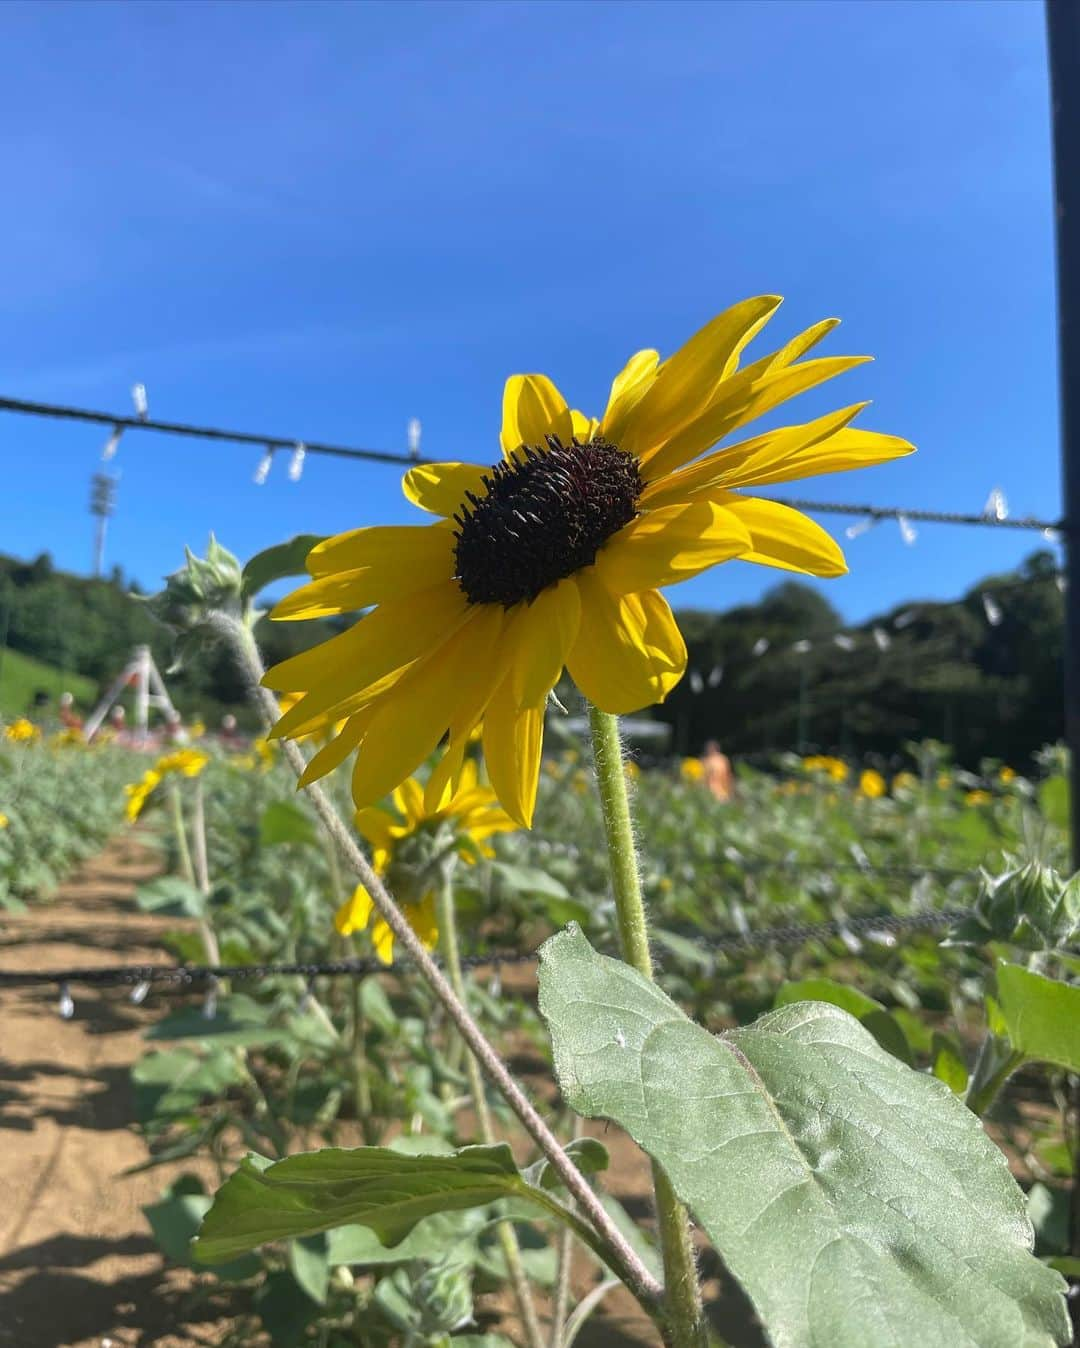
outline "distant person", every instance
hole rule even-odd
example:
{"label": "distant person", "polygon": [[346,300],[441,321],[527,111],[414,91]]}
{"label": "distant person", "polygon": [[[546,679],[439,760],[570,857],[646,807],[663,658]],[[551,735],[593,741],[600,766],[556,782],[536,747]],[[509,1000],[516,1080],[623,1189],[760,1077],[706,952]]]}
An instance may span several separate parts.
{"label": "distant person", "polygon": [[60,696],[58,703],[60,720],[65,729],[74,730],[81,730],[83,725],[82,718],[75,709],[73,694],[69,691],[63,691]]}
{"label": "distant person", "polygon": [[710,739],[705,745],[701,760],[704,768],[704,784],[717,800],[727,802],[734,797],[734,780],[730,760],[721,750],[719,743]]}
{"label": "distant person", "polygon": [[237,747],[241,742],[238,732],[237,719],[232,713],[226,713],[222,718],[219,739],[223,746],[230,748]]}

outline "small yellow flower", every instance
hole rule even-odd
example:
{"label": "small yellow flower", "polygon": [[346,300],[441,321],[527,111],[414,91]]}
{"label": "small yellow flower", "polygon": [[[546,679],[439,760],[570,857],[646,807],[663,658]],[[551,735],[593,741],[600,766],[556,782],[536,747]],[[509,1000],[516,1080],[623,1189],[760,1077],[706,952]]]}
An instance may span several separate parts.
{"label": "small yellow flower", "polygon": [[[476,763],[470,759],[463,766],[457,792],[436,810],[426,809],[424,787],[414,778],[407,779],[392,793],[393,812],[376,805],[356,811],[355,824],[371,847],[373,868],[381,877],[391,868],[396,850],[420,832],[448,825],[453,828],[459,854],[468,864],[475,861],[477,851],[486,856],[494,855],[488,841],[496,833],[516,830],[517,825],[500,807],[494,792],[480,783]],[[367,891],[361,884],[335,914],[335,926],[344,936],[367,928],[374,907]],[[438,934],[434,895],[426,892],[419,903],[403,903],[401,908],[421,940],[429,950],[437,944]],[[394,934],[380,917],[371,931],[377,957],[386,965],[392,962]]]}
{"label": "small yellow flower", "polygon": [[881,774],[873,769],[867,769],[862,772],[859,779],[859,793],[865,797],[875,799],[885,796],[887,788],[885,780]]}
{"label": "small yellow flower", "polygon": [[[364,885],[358,885],[353,894],[337,911],[334,924],[340,933],[345,936],[367,929],[375,907]],[[429,892],[418,904],[401,904],[402,911],[427,951],[434,949],[438,942],[438,930],[434,894]],[[386,966],[393,964],[394,933],[380,915],[372,928],[372,941],[376,956]]]}
{"label": "small yellow flower", "polygon": [[1014,769],[1007,765],[1001,768],[998,776],[1001,783],[1007,785],[1016,780],[1017,774]]}
{"label": "small yellow flower", "polygon": [[195,777],[200,775],[210,761],[210,756],[204,751],[193,748],[185,748],[173,752],[160,758],[155,765],[156,771],[163,776],[173,773],[177,773],[187,777]]}
{"label": "small yellow flower", "polygon": [[902,771],[895,776],[893,780],[893,791],[914,791],[919,785],[919,779],[915,774],[906,771]]}
{"label": "small yellow flower", "polygon": [[6,829],[9,825],[10,821],[8,816],[0,811],[0,830]]}
{"label": "small yellow flower", "polygon": [[628,781],[635,782],[641,778],[641,770],[639,765],[633,761],[628,759],[624,761],[624,771]]}
{"label": "small yellow flower", "polygon": [[5,728],[4,734],[7,740],[14,743],[23,742],[31,742],[40,738],[41,730],[25,717],[19,717]]}
{"label": "small yellow flower", "polygon": [[76,727],[67,727],[53,735],[49,741],[50,745],[57,748],[78,747],[85,747],[85,739],[81,730]]}
{"label": "small yellow flower", "polygon": [[964,798],[965,804],[974,807],[978,807],[992,803],[993,797],[991,793],[983,789],[976,789],[967,792]]}
{"label": "small yellow flower", "polygon": [[303,695],[275,726],[274,735],[293,738],[344,726],[309,769],[311,781],[358,751],[351,786],[358,808],[380,799],[446,741],[447,773],[453,781],[477,727],[494,789],[505,809],[524,827],[532,825],[548,696],[566,670],[587,699],[607,713],[626,714],[664,700],[686,671],[687,648],[662,590],[734,558],[826,578],[847,572],[841,549],[812,519],[755,492],[761,487],[893,460],[913,449],[901,438],[852,428],[865,402],[729,444],[729,437],[795,396],[863,363],[865,357],[804,358],[837,324],[821,321],[757,360],[744,360],[745,349],[780,306],[780,297],[766,294],[736,304],[714,318],[664,361],[656,350],[639,350],[616,376],[602,418],[572,409],[550,379],[540,374],[514,374],[505,385],[499,463],[448,463],[415,465],[403,477],[404,495],[428,515],[428,525],[362,527],[318,543],[306,557],[311,581],[276,605],[275,619],[296,620],[373,610],[347,630],[275,666],[263,680],[269,688]]}
{"label": "small yellow flower", "polygon": [[808,756],[802,760],[802,765],[805,770],[815,774],[820,773],[826,774],[832,781],[840,783],[846,781],[849,773],[848,765],[842,760],[831,756],[823,755]]}
{"label": "small yellow flower", "polygon": [[936,783],[939,790],[950,790],[953,784],[953,779],[948,773],[940,773],[936,779]]}
{"label": "small yellow flower", "polygon": [[189,734],[194,739],[202,738],[206,733],[206,728],[205,723],[200,720],[197,720],[192,722],[189,728]]}
{"label": "small yellow flower", "polygon": [[705,771],[703,762],[697,757],[682,758],[680,765],[680,774],[683,780],[690,783],[699,783],[703,780]]}
{"label": "small yellow flower", "polygon": [[148,769],[140,782],[126,785],[124,789],[127,799],[125,814],[129,822],[134,823],[139,817],[147,801],[153,792],[163,779],[162,773],[154,769]]}

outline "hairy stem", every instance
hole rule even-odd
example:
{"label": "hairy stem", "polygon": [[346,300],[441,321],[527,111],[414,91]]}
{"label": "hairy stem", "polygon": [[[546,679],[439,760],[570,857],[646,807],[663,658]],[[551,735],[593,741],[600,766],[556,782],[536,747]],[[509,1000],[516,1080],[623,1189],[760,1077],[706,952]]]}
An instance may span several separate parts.
{"label": "hairy stem", "polygon": [[[557,1266],[550,1339],[550,1348],[562,1348],[569,1306],[573,1248],[571,1230],[565,1226],[559,1234],[557,1246]],[[573,1114],[572,1136],[576,1141],[583,1136],[584,1122],[580,1115]]]}
{"label": "hairy stem", "polygon": [[[204,899],[209,897],[211,890],[209,871],[203,783],[201,778],[196,780],[192,816],[192,838],[195,881]],[[208,916],[199,918],[199,929],[209,965],[220,964],[220,953],[217,938]]]}
{"label": "hairy stem", "polygon": [[[513,1223],[507,1220],[498,1223],[496,1230],[522,1320],[529,1348],[544,1348],[544,1339]],[[437,912],[440,946],[452,988],[463,1005],[467,1005],[466,988],[460,960],[452,885],[452,858],[443,861],[436,891]],[[490,1145],[495,1139],[484,1083],[476,1057],[470,1052],[466,1056],[466,1067],[479,1134],[483,1142]]]}
{"label": "hairy stem", "polygon": [[[636,855],[623,757],[616,716],[590,705],[589,721],[616,908],[621,951],[627,963],[652,981],[653,967],[648,942],[647,924]],[[652,1162],[655,1205],[661,1237],[665,1277],[665,1302],[669,1343],[674,1348],[702,1348],[707,1340],[688,1214],[678,1201],[667,1175],[658,1162]]]}
{"label": "hairy stem", "polygon": [[[367,890],[376,909],[385,920],[408,957],[431,988],[491,1082],[498,1089],[610,1250],[609,1261],[644,1308],[654,1315],[664,1291],[606,1213],[595,1193],[520,1087],[415,933],[321,786],[313,784],[306,788],[315,809],[349,866]],[[280,715],[274,696],[260,686],[264,671],[252,634],[240,621],[217,612],[209,617],[209,626],[230,643],[251,686],[256,703],[270,723]],[[298,746],[287,740],[282,750],[299,778],[307,764]]]}

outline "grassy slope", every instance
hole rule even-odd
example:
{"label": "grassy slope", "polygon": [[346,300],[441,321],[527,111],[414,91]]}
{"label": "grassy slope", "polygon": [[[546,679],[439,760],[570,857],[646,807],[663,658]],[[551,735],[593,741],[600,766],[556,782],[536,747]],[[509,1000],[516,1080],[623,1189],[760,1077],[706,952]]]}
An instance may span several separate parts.
{"label": "grassy slope", "polygon": [[92,706],[98,690],[95,681],[73,673],[67,673],[9,648],[0,653],[0,716],[11,717],[30,711],[33,695],[40,689],[47,691],[55,707],[55,699],[64,689],[72,692],[77,702],[84,707]]}

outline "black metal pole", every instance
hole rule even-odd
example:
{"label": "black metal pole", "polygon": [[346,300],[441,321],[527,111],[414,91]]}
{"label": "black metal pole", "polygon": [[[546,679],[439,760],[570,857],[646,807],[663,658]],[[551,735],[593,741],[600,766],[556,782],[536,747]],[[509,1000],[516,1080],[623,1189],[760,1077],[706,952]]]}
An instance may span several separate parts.
{"label": "black metal pole", "polygon": [[[1073,868],[1080,868],[1080,0],[1046,0],[1052,120],[1057,255],[1059,356],[1065,544],[1065,735],[1070,754],[1070,836]],[[1075,1149],[1067,1248],[1073,1255],[1080,1252],[1080,1149]],[[1075,1111],[1072,1124],[1080,1131],[1080,1091],[1077,1077],[1072,1077],[1070,1096]]]}
{"label": "black metal pole", "polygon": [[1065,580],[1065,739],[1070,752],[1070,831],[1073,867],[1080,870],[1080,0],[1046,0],[1052,115],[1058,293],[1058,323],[1063,480]]}

